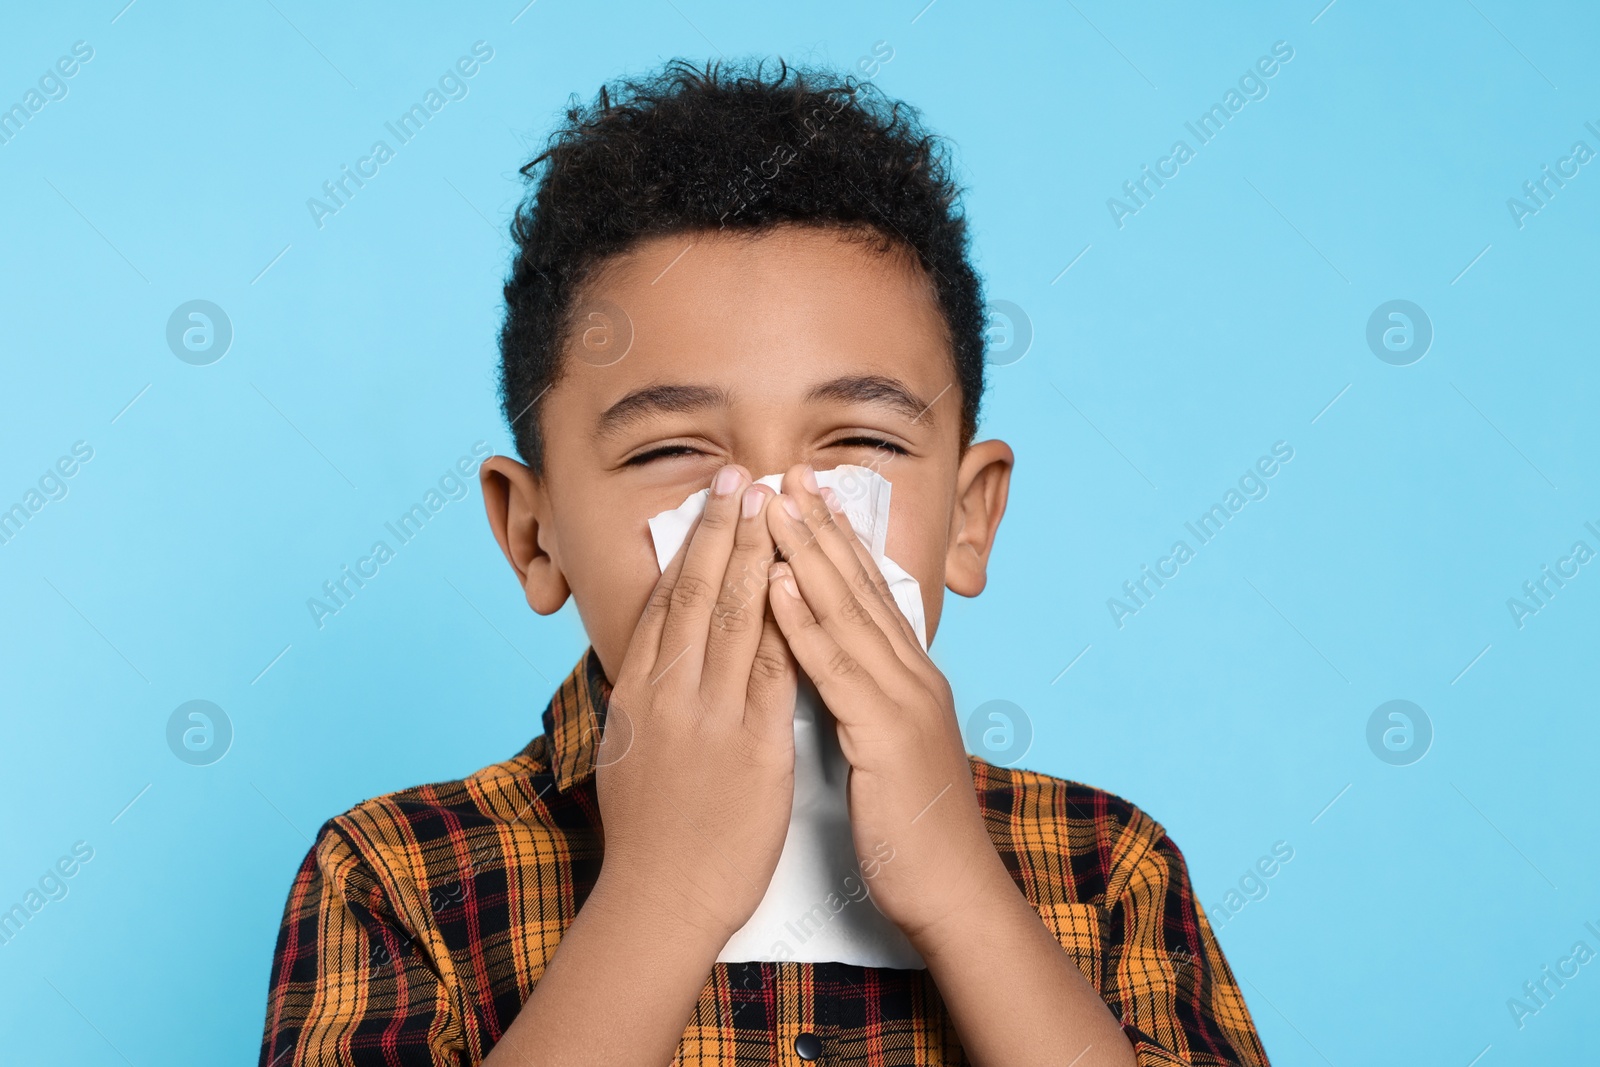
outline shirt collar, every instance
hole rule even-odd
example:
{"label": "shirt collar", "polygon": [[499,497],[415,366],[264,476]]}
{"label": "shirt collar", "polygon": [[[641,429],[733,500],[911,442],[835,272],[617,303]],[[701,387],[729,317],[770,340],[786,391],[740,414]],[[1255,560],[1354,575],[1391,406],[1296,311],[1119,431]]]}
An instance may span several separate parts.
{"label": "shirt collar", "polygon": [[611,688],[592,645],[556,690],[542,716],[543,728],[550,747],[552,771],[557,789],[565,793],[573,785],[585,781],[594,773],[596,756]]}

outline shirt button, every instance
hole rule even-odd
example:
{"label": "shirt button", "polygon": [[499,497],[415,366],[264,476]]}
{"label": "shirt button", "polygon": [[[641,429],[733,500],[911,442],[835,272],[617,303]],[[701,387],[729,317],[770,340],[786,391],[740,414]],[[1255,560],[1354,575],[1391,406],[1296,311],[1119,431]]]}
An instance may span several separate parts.
{"label": "shirt button", "polygon": [[819,1059],[822,1053],[822,1042],[816,1035],[810,1032],[801,1032],[794,1040],[794,1051],[802,1060],[813,1061]]}

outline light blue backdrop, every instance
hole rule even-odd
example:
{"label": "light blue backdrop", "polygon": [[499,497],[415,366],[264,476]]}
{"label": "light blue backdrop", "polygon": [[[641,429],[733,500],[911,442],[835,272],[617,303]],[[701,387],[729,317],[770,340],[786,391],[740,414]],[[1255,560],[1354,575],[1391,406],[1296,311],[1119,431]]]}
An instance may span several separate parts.
{"label": "light blue backdrop", "polygon": [[[477,491],[451,502],[320,630],[305,605],[475,447],[510,449],[493,401],[494,341],[518,175],[569,96],[672,56],[775,54],[844,65],[892,49],[874,79],[955,141],[990,298],[1014,302],[1030,350],[993,372],[983,429],[1016,445],[1020,466],[988,593],[952,604],[935,646],[965,712],[995,698],[1018,704],[1035,734],[1024,764],[1128,795],[1165,824],[1181,847],[1277,1064],[1536,1064],[1596,1057],[1600,963],[1525,996],[1580,940],[1600,952],[1596,692],[1600,564],[1572,558],[1575,541],[1600,551],[1594,300],[1600,168],[1571,150],[1600,151],[1599,15],[1580,2],[1116,4],[840,3],[768,8],[690,0],[330,7],[293,0],[216,5],[110,1],[11,7],[0,21],[0,106],[23,105],[0,146],[4,379],[0,402],[0,507],[23,506],[0,549],[1,905],[40,903],[0,953],[0,1059],[89,1065],[245,1063],[256,1055],[273,940],[290,877],[321,822],[371,794],[463,774],[516,751],[584,642],[574,613],[533,617],[489,537]],[[479,40],[493,52],[446,105],[320,228],[306,205]],[[193,299],[219,305],[234,334],[221,360],[181,361],[167,341],[168,317]],[[168,719],[190,700],[213,701],[233,731],[224,759],[192,766]],[[1185,530],[1280,441],[1294,452],[1207,544]],[[1121,591],[1183,539],[1194,555],[1139,605]],[[1368,718],[1391,699],[1421,708],[1412,718],[1369,745]],[[1368,318],[1393,299],[1422,309],[1381,324],[1401,351],[1368,344]],[[1536,603],[1522,591],[1547,566],[1577,573]],[[1228,121],[1206,144],[1186,127],[1219,102]],[[1266,79],[1240,81],[1276,43],[1293,54]],[[1260,882],[1247,875],[1281,841],[1294,857]],[[1122,189],[1148,166],[1170,175],[1132,201]]]}

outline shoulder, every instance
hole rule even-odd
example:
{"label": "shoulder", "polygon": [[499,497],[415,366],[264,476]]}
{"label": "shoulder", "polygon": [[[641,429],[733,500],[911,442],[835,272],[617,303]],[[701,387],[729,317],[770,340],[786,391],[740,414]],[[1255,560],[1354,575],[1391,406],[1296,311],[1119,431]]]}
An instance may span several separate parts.
{"label": "shoulder", "polygon": [[975,787],[992,842],[1025,883],[1037,883],[1039,897],[1055,897],[1062,903],[1075,902],[1105,904],[1121,896],[1136,871],[1155,851],[1174,850],[1161,824],[1125,798],[1090,785],[1029,770],[997,766],[969,756]]}
{"label": "shoulder", "polygon": [[502,822],[524,817],[536,808],[543,810],[543,801],[555,791],[540,792],[550,781],[550,763],[543,735],[510,759],[491,764],[463,778],[409,787],[365,800],[329,822],[341,831],[375,841],[420,841],[483,822]]}
{"label": "shoulder", "polygon": [[506,867],[509,851],[536,853],[568,848],[571,835],[589,827],[594,806],[592,792],[577,786],[564,793],[555,788],[547,738],[542,734],[518,754],[458,779],[415,786],[365,800],[323,824],[313,851],[326,874],[331,866],[365,868],[386,890],[398,888],[396,883],[414,885],[452,884],[473,873]]}

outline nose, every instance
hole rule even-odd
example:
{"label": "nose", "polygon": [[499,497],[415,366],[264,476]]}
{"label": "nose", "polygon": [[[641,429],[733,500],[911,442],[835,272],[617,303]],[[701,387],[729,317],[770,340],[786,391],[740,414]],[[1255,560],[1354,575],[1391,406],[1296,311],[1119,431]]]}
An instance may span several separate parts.
{"label": "nose", "polygon": [[760,447],[736,453],[733,460],[749,470],[752,481],[771,475],[780,475],[791,466],[807,457],[800,455],[801,450],[793,447],[774,447],[770,445],[764,445]]}

